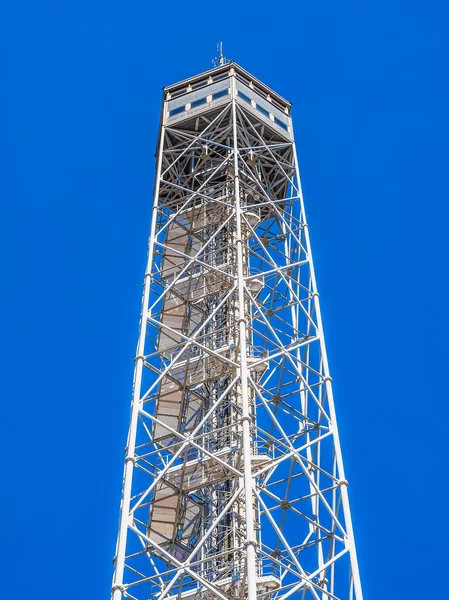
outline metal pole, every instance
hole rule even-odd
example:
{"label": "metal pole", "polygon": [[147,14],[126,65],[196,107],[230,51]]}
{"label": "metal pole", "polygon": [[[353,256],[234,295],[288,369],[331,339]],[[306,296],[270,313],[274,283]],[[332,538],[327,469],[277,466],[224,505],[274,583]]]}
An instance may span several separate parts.
{"label": "metal pole", "polygon": [[244,265],[242,231],[242,216],[240,195],[236,108],[235,93],[232,103],[234,157],[234,190],[236,213],[236,227],[237,237],[236,241],[238,277],[238,307],[239,329],[239,350],[241,381],[242,425],[244,488],[246,523],[246,540],[247,586],[248,600],[256,600],[257,591],[256,582],[256,545],[253,514],[253,489],[251,462],[251,433],[250,429],[251,419],[249,407],[248,388],[247,343],[247,325],[245,312],[244,281]]}
{"label": "metal pole", "polygon": [[140,326],[135,363],[131,415],[124,469],[123,489],[120,513],[120,521],[115,562],[115,568],[112,588],[113,600],[121,600],[123,589],[123,579],[125,563],[127,537],[129,522],[131,492],[133,475],[135,446],[138,417],[141,406],[141,391],[142,375],[144,362],[145,342],[147,326],[147,313],[149,301],[151,277],[158,208],[158,202],[164,138],[163,128],[159,144],[155,191],[148,251],[147,265],[144,278],[144,287],[142,299]]}
{"label": "metal pole", "polygon": [[317,323],[320,340],[321,352],[326,382],[326,390],[328,398],[329,410],[333,428],[334,445],[341,485],[340,486],[347,535],[346,544],[350,552],[350,560],[356,600],[363,600],[363,595],[359,570],[348,494],[347,487],[348,483],[345,477],[340,440],[339,435],[332,386],[332,380],[330,376],[325,342],[324,337],[322,319],[313,261],[308,227],[306,217],[296,150],[296,146],[293,142],[294,159],[301,206],[302,218],[307,251],[310,261],[310,274],[313,288]]}

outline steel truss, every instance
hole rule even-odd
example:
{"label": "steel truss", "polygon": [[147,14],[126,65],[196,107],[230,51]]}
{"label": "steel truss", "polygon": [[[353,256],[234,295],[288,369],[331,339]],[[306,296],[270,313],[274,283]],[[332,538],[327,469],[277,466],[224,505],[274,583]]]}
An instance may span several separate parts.
{"label": "steel truss", "polygon": [[311,250],[293,138],[266,124],[232,93],[222,105],[171,125],[165,120],[161,131],[147,270],[145,275],[140,332],[136,356],[131,418],[125,462],[121,515],[113,585],[113,599],[150,600],[214,598],[349,600],[362,598],[348,499]]}

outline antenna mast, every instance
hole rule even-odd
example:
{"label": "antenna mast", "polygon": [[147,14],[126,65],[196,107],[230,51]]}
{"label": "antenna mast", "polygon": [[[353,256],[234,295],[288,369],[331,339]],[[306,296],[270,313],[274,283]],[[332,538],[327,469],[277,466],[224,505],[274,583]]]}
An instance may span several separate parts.
{"label": "antenna mast", "polygon": [[221,41],[217,44],[217,48],[218,58],[217,57],[212,60],[214,67],[223,66],[229,61],[224,57],[223,52],[223,44]]}

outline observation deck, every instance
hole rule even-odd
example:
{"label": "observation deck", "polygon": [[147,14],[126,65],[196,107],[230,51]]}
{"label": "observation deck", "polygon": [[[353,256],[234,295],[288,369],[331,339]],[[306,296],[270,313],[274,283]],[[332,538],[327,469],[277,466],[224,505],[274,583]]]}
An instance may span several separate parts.
{"label": "observation deck", "polygon": [[168,125],[176,124],[180,121],[194,117],[204,112],[220,107],[235,98],[238,103],[258,120],[288,139],[293,138],[290,113],[291,104],[233,61],[204,73],[164,88],[165,105],[164,110],[164,122]]}

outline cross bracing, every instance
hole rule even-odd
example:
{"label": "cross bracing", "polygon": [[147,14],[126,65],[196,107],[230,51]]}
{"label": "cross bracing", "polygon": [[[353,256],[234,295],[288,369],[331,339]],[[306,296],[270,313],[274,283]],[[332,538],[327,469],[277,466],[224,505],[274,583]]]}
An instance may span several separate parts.
{"label": "cross bracing", "polygon": [[126,453],[121,518],[115,563],[113,599],[158,600],[171,599],[323,599],[358,600],[362,598],[349,506],[316,284],[288,105],[284,100],[285,121],[280,121],[281,99],[261,113],[263,89],[241,82],[245,71],[233,63],[214,70],[220,76],[218,85],[209,74],[203,93],[213,86],[213,91],[197,109],[194,77],[179,98],[167,87],[160,137],[147,270],[145,276],[139,341],[136,355],[131,420]]}

